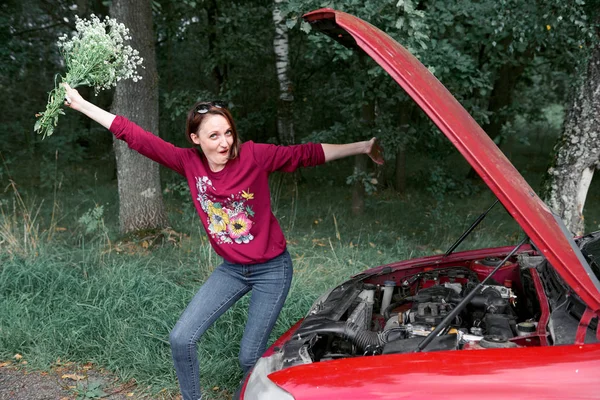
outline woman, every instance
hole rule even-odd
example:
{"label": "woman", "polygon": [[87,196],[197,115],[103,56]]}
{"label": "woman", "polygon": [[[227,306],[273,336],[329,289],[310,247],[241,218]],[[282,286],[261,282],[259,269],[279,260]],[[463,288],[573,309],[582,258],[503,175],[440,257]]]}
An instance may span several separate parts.
{"label": "woman", "polygon": [[250,142],[240,143],[233,119],[225,105],[219,102],[199,102],[191,109],[187,116],[186,137],[192,143],[200,147],[201,152],[194,148],[179,148],[142,129],[122,116],[116,116],[84,100],[77,91],[66,85],[65,105],[86,115],[108,129],[118,138],[127,142],[129,147],[179,173],[187,179],[193,201],[214,250],[224,259],[202,286],[182,314],[170,335],[171,350],[183,400],[200,399],[199,364],[197,358],[197,342],[204,332],[228,309],[245,294],[252,291],[247,320],[240,348],[239,363],[246,374],[265,350],[270,333],[284,304],[292,278],[292,264],[281,229],[271,210],[268,177],[271,172],[280,171],[292,172],[299,167],[315,166],[334,159],[365,153],[378,164],[383,163],[380,147],[374,138],[369,141],[338,145],[312,143],[290,146],[278,146]]}

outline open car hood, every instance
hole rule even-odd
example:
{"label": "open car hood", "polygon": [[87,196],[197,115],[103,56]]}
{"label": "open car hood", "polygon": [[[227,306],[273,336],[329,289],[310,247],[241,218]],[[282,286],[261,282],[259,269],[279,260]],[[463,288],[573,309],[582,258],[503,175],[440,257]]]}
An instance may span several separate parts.
{"label": "open car hood", "polygon": [[304,19],[316,29],[326,34],[347,47],[361,49],[378,63],[410,96],[449,139],[488,186],[529,237],[533,243],[561,276],[594,312],[600,311],[600,284],[563,224],[537,195],[515,168],[478,124],[453,96],[422,63],[392,38],[377,28],[358,18],[343,12],[325,8],[305,14]]}

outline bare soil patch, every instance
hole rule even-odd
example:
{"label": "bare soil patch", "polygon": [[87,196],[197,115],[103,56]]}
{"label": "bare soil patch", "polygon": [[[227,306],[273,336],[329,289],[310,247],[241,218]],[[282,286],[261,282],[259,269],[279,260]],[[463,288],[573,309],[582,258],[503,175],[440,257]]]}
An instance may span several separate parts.
{"label": "bare soil patch", "polygon": [[78,365],[74,363],[57,361],[49,371],[28,371],[25,361],[12,361],[0,362],[0,400],[43,400],[102,399],[117,400],[146,399],[151,398],[141,393],[134,380],[123,382],[108,372],[97,368],[93,364]]}

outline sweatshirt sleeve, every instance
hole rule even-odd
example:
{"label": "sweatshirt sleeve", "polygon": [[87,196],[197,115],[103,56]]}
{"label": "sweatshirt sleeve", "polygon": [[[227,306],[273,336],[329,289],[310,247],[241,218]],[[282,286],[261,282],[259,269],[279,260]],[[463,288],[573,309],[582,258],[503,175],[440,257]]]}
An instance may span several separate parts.
{"label": "sweatshirt sleeve", "polygon": [[128,145],[128,147],[147,157],[152,160],[157,162],[164,166],[169,168],[182,175],[185,175],[184,161],[187,149],[179,148],[149,132],[122,116],[116,116],[109,129],[114,135],[118,139],[125,141]]}
{"label": "sweatshirt sleeve", "polygon": [[301,167],[309,167],[319,165],[325,163],[325,156],[321,144],[310,143],[286,146],[281,146],[269,144],[258,144],[252,143],[254,159],[259,167],[269,172],[279,171],[292,172]]}

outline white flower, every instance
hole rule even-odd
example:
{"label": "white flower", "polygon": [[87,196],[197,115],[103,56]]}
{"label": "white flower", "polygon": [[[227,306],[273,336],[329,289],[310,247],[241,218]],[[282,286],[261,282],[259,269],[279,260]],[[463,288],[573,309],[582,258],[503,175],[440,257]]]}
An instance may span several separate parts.
{"label": "white flower", "polygon": [[[64,59],[67,72],[63,80],[73,88],[83,85],[93,86],[95,92],[113,87],[122,80],[131,78],[136,82],[142,78],[137,71],[143,60],[137,52],[124,42],[132,39],[126,26],[107,16],[103,20],[92,14],[89,19],[82,19],[76,16],[75,21],[76,32],[69,38],[66,34],[58,37],[57,45]],[[50,99],[45,112],[40,113],[41,118],[37,121],[35,130],[44,135],[51,135],[57,120],[64,95],[59,93],[64,89],[56,87],[49,98]]]}
{"label": "white flower", "polygon": [[124,24],[106,16],[102,22],[96,15],[91,15],[90,19],[84,21],[76,16],[76,32],[70,41],[66,41],[66,35],[59,39],[59,46],[65,58],[69,71],[67,75],[67,80],[73,87],[85,82],[92,86],[97,90],[106,89],[115,85],[118,80],[139,77],[135,70],[142,62],[139,52],[124,44],[124,40],[130,40],[129,31]]}

